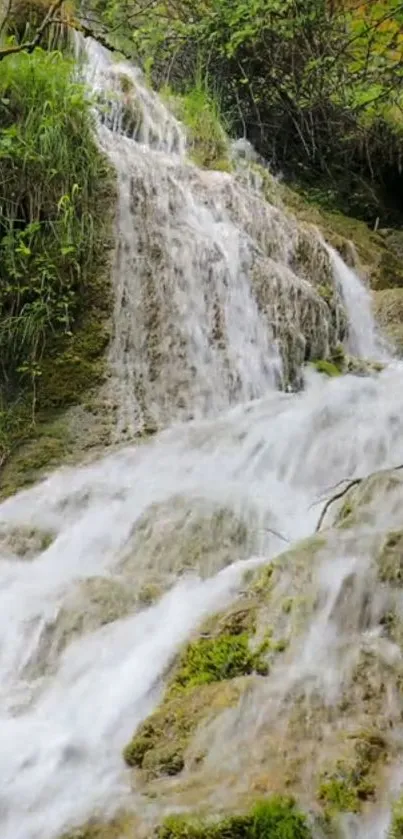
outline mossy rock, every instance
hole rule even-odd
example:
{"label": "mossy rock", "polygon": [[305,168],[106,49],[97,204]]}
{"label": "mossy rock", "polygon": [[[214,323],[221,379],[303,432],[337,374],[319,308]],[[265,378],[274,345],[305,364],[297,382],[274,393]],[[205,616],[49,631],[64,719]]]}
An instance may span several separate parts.
{"label": "mossy rock", "polygon": [[169,816],[157,831],[157,839],[230,839],[286,839],[311,839],[312,834],[304,814],[298,810],[295,801],[291,798],[273,796],[259,802],[248,812],[244,814],[226,816],[220,819],[202,821],[186,816]]}
{"label": "mossy rock", "polygon": [[6,461],[0,474],[0,499],[13,494],[23,488],[29,486],[64,461],[72,450],[73,442],[70,438],[67,425],[62,419],[58,419],[53,422],[47,423],[40,423],[30,429],[31,438],[20,444]]}
{"label": "mossy rock", "polygon": [[109,277],[105,266],[98,276],[89,281],[82,297],[82,305],[86,310],[75,326],[72,335],[59,337],[48,349],[41,363],[41,376],[38,381],[36,403],[36,417],[32,420],[32,406],[19,401],[9,412],[11,449],[5,458],[5,463],[0,473],[0,498],[12,494],[22,487],[29,486],[46,473],[63,463],[80,445],[80,438],[70,431],[66,410],[70,407],[83,402],[103,384],[106,374],[106,351],[110,338],[110,322],[112,310],[112,297]]}
{"label": "mossy rock", "polygon": [[146,721],[141,724],[136,734],[124,750],[124,759],[128,765],[142,769],[147,780],[154,777],[176,774],[182,770],[185,764],[185,753],[191,739],[199,724],[215,718],[223,709],[231,707],[237,702],[245,686],[244,679],[199,685],[195,688],[169,697],[162,704]]}

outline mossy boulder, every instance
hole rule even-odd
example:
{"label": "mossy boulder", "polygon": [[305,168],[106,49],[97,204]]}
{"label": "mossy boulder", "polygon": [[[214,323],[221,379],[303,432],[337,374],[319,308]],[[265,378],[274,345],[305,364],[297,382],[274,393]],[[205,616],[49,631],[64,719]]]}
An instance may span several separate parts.
{"label": "mossy boulder", "polygon": [[184,768],[186,750],[199,724],[212,719],[225,709],[236,703],[242,693],[245,683],[243,679],[199,685],[182,693],[172,694],[140,727],[124,751],[124,759],[128,765],[141,769],[145,780],[162,775],[178,774]]}

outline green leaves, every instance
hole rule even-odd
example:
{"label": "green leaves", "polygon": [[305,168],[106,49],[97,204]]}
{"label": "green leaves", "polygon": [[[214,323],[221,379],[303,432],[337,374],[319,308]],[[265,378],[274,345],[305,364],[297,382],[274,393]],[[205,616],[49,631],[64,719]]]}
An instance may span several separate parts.
{"label": "green leaves", "polygon": [[[106,167],[94,144],[89,104],[83,86],[77,83],[74,64],[57,52],[46,53],[38,49],[32,55],[20,54],[0,63],[0,390],[3,381],[40,377],[42,356],[47,345],[71,334],[85,285],[87,268],[96,260],[96,249],[102,245],[94,234],[99,196],[97,192],[105,179]],[[102,236],[102,223],[99,219],[98,226]]]}

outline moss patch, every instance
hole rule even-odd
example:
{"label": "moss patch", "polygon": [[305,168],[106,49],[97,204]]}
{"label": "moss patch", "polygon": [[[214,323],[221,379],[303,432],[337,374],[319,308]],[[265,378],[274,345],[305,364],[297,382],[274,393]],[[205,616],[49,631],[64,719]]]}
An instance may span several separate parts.
{"label": "moss patch", "polygon": [[192,688],[199,685],[230,679],[256,672],[266,675],[268,671],[267,664],[264,659],[264,654],[267,650],[267,645],[262,645],[257,652],[251,652],[249,645],[249,638],[247,633],[233,635],[225,634],[215,638],[201,638],[189,644],[180,660],[178,669],[170,687],[170,691]]}
{"label": "moss patch", "polygon": [[167,819],[159,829],[157,833],[158,839],[229,839],[289,839],[310,839],[311,833],[304,815],[297,809],[293,798],[273,797],[257,803],[250,812],[244,815],[233,815],[219,820],[207,822],[200,822],[184,817],[172,816]]}
{"label": "moss patch", "polygon": [[142,724],[133,738],[124,750],[124,759],[129,766],[134,766],[143,770],[147,779],[161,775],[174,775],[181,771],[185,764],[185,752],[192,736],[200,723],[212,719],[225,709],[235,704],[238,700],[245,685],[244,679],[199,685],[195,688],[172,696],[163,702],[159,709]]}
{"label": "moss patch", "polygon": [[316,361],[312,362],[312,366],[320,373],[324,374],[329,377],[336,377],[341,374],[339,368],[335,364],[331,362],[326,360],[321,359]]}

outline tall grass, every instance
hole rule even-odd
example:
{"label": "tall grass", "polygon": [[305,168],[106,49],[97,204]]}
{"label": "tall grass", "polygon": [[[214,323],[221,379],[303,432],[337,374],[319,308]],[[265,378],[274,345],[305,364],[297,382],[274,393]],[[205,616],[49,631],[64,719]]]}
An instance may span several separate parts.
{"label": "tall grass", "polygon": [[89,105],[83,86],[76,81],[73,63],[60,53],[37,50],[31,55],[21,54],[0,63],[0,379],[5,387],[23,375],[34,377],[40,374],[40,360],[50,337],[72,329],[80,306],[80,292],[102,246],[102,196],[108,181],[107,168],[94,143]]}
{"label": "tall grass", "polygon": [[31,55],[22,53],[8,58],[0,63],[0,464],[15,441],[28,432],[39,408],[42,384],[49,389],[49,359],[59,360],[73,346],[92,305],[95,297],[104,286],[99,280],[105,260],[105,243],[109,243],[113,185],[110,169],[95,144],[90,103],[85,88],[77,79],[74,62],[60,52],[37,50]]}
{"label": "tall grass", "polygon": [[227,171],[231,169],[227,128],[220,106],[219,97],[198,74],[193,85],[183,94],[176,94],[167,86],[160,91],[176,115],[186,125],[191,158],[196,164],[202,167],[223,170]]}

